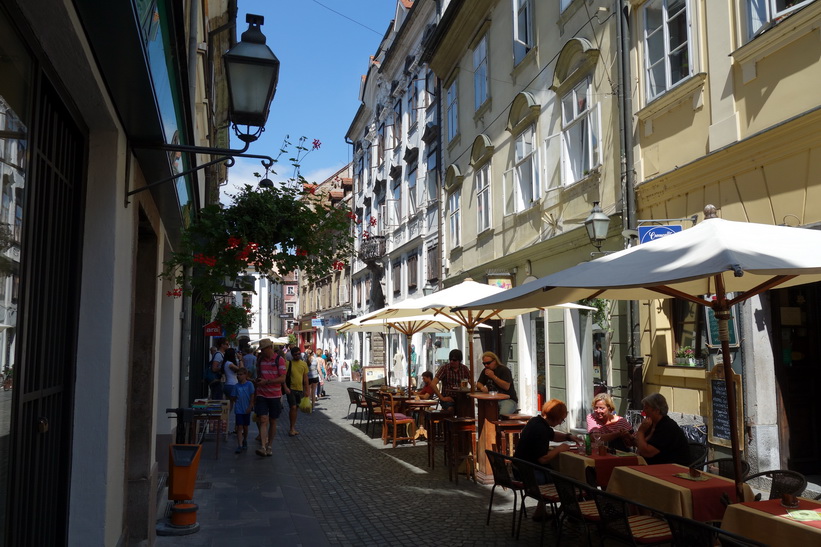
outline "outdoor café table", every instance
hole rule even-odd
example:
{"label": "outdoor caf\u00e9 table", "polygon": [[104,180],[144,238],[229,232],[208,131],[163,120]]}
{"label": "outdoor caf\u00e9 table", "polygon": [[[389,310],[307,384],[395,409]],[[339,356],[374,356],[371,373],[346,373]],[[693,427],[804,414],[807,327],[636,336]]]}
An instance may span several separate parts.
{"label": "outdoor caf\u00e9 table", "polygon": [[[496,451],[506,455],[512,456],[515,445],[512,439],[518,439],[519,435],[527,423],[525,420],[496,420],[491,422],[495,428],[496,432]],[[507,441],[511,437],[511,443]]]}
{"label": "outdoor caf\u00e9 table", "polygon": [[644,458],[634,453],[617,451],[616,455],[611,454],[601,455],[597,454],[583,455],[571,450],[560,453],[558,461],[558,468],[559,472],[581,482],[586,482],[586,468],[590,467],[595,468],[598,486],[607,489],[613,469],[620,466],[642,466],[647,464]]}
{"label": "outdoor caf\u00e9 table", "polygon": [[[732,504],[727,508],[720,528],[769,545],[794,545],[798,546],[821,545],[821,502],[799,498],[799,506],[793,510],[783,507],[780,499]],[[806,513],[793,514],[796,518],[790,515],[790,511],[808,511]],[[798,520],[804,515],[817,520]]]}
{"label": "outdoor caf\u00e9 table", "polygon": [[[479,435],[481,435],[486,420],[490,422],[495,421],[499,419],[499,401],[510,399],[510,395],[498,393],[493,394],[480,392],[472,392],[467,395],[476,400],[478,405],[478,427]],[[495,430],[492,437],[495,438]]]}
{"label": "outdoor caf\u00e9 table", "polygon": [[[677,464],[658,464],[642,466],[621,466],[613,468],[607,490],[612,493],[665,512],[690,518],[701,522],[721,520],[726,508],[721,500],[722,494],[726,494],[731,501],[735,500],[735,482],[729,479],[707,473],[701,473],[707,479],[695,480],[673,476],[678,473],[688,474],[688,468]],[[743,483],[744,501],[753,500],[753,493],[749,485]]]}
{"label": "outdoor caf\u00e9 table", "polygon": [[[428,408],[432,409],[438,405],[438,400],[427,399],[427,400],[409,398],[404,401],[403,404],[402,412],[408,415],[412,414],[416,417],[417,427],[419,421],[418,416],[419,412]],[[418,427],[417,432],[418,434],[420,429],[424,434],[425,432],[424,427]]]}

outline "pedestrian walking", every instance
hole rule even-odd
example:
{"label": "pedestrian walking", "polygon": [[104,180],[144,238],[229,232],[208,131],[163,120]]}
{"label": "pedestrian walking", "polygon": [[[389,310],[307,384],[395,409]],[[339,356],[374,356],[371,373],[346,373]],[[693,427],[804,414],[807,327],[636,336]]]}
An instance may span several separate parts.
{"label": "pedestrian walking", "polygon": [[305,353],[305,359],[308,366],[308,395],[311,401],[312,405],[315,405],[317,397],[319,384],[318,359],[312,350],[306,348]]}
{"label": "pedestrian walking", "polygon": [[308,373],[308,364],[304,361],[298,358],[299,352],[294,349],[292,352],[292,359],[289,363],[288,368],[287,397],[290,410],[289,416],[290,422],[289,436],[293,437],[300,434],[296,429],[296,423],[299,411],[299,406],[304,395],[307,396],[309,388]]}
{"label": "pedestrian walking", "polygon": [[288,368],[283,359],[274,350],[273,343],[270,339],[266,338],[259,341],[259,346],[261,353],[257,365],[258,371],[254,409],[257,416],[260,433],[261,448],[256,450],[256,454],[262,456],[272,456],[272,445],[276,432],[277,420],[282,410],[282,387],[286,379]]}
{"label": "pedestrian walking", "polygon": [[234,390],[235,401],[234,406],[236,430],[237,442],[237,447],[235,451],[238,454],[247,450],[248,427],[250,423],[251,412],[254,406],[255,400],[255,388],[253,383],[249,381],[249,372],[243,367],[238,369],[237,374],[237,383]]}
{"label": "pedestrian walking", "polygon": [[225,351],[222,369],[224,373],[223,393],[225,398],[229,399],[229,418],[228,431],[232,433],[236,430],[233,423],[234,414],[233,409],[235,398],[234,393],[234,389],[238,381],[236,373],[239,369],[237,353],[234,348],[229,348]]}

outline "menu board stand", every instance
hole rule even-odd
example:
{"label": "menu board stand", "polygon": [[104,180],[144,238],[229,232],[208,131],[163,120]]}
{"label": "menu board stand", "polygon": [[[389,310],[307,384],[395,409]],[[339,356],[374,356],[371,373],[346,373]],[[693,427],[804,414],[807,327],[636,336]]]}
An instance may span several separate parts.
{"label": "menu board stand", "polygon": [[[731,438],[727,394],[727,387],[725,382],[723,365],[719,363],[705,376],[708,382],[707,397],[710,423],[708,429],[708,442],[726,447],[731,447]],[[743,400],[740,375],[733,373],[733,385],[735,389],[736,401],[737,430],[743,433]],[[740,442],[739,450],[744,450],[744,443]]]}

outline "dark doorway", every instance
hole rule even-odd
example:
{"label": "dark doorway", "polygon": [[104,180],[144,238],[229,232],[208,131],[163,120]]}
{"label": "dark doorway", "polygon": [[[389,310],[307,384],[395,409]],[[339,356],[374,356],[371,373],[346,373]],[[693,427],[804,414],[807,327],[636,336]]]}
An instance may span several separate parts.
{"label": "dark doorway", "polygon": [[60,545],[66,542],[70,471],[76,348],[81,265],[86,139],[51,83],[41,72],[34,80],[31,125],[19,128],[28,132],[28,168],[21,193],[20,269],[17,305],[17,335],[15,347],[14,383],[10,430],[10,457],[8,471],[8,504],[5,540],[8,545]]}
{"label": "dark doorway", "polygon": [[773,337],[775,372],[779,395],[779,429],[781,444],[782,466],[809,475],[821,475],[821,418],[813,407],[821,380],[821,340],[818,335],[821,323],[821,284],[813,284],[772,291]]}

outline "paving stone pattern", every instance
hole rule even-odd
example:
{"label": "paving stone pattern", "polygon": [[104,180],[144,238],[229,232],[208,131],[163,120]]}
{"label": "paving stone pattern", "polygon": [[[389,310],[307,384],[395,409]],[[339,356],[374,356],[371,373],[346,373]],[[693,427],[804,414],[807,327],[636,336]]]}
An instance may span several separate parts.
{"label": "paving stone pattern", "polygon": [[[375,427],[368,436],[362,427],[353,425],[347,411],[349,403],[346,388],[358,384],[333,382],[326,390],[331,397],[321,399],[312,415],[300,414],[296,427],[302,434],[289,438],[285,410],[280,418],[273,458],[254,455],[256,444],[252,438],[247,452],[235,456],[235,439],[222,443],[219,460],[215,460],[213,440],[207,440],[203,447],[194,502],[199,505],[200,532],[186,536],[157,536],[157,546],[241,546],[246,545],[311,546],[395,545],[399,546],[538,545],[542,524],[525,518],[518,542],[510,537],[512,494],[497,487],[489,526],[485,524],[491,486],[474,483],[462,476],[456,484],[450,481],[439,450],[434,471],[427,466],[427,443],[384,445]],[[577,534],[565,534],[561,541],[565,546],[585,543]],[[549,522],[545,531],[545,544],[555,545],[555,535]],[[530,515],[535,502],[529,501]]]}

